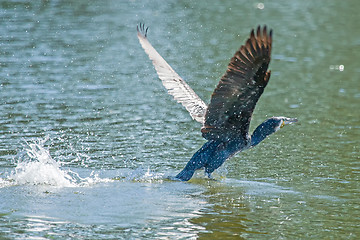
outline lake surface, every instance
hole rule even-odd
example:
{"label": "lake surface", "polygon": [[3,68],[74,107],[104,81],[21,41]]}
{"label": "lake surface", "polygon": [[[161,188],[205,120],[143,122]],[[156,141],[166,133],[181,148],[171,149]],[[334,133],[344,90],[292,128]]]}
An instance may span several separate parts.
{"label": "lake surface", "polygon": [[[251,1],[215,1],[206,4],[201,1],[0,1],[0,239],[289,239],[360,239],[360,65],[360,40],[357,1],[267,1],[263,3]],[[200,170],[189,183],[171,181],[166,178],[177,174],[205,141],[201,136],[199,124],[191,119],[188,113],[167,94],[136,37],[136,25],[140,22],[147,23],[149,40],[168,62],[207,103],[229,60],[249,35],[251,29],[265,24],[274,30],[270,81],[255,110],[251,130],[269,116],[298,117],[299,123],[284,128],[254,148],[234,156],[212,175],[217,180],[208,180]]]}

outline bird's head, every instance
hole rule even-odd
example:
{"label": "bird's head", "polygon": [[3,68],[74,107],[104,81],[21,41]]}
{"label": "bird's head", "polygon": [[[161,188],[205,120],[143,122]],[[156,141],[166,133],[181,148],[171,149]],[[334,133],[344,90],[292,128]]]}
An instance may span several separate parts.
{"label": "bird's head", "polygon": [[251,138],[251,146],[255,146],[263,140],[268,136],[284,127],[286,125],[294,123],[298,121],[296,118],[280,117],[271,117],[258,126],[254,131]]}
{"label": "bird's head", "polygon": [[274,132],[278,131],[286,125],[288,125],[294,123],[298,121],[296,118],[280,117],[272,117],[267,120],[270,127],[274,129]]}

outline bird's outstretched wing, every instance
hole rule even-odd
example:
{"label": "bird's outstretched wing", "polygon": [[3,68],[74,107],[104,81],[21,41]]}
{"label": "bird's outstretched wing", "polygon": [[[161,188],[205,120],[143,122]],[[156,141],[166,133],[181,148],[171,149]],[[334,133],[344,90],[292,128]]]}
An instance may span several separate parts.
{"label": "bird's outstretched wing", "polygon": [[252,30],[249,38],[243,46],[234,55],[229,64],[226,72],[222,77],[218,85],[211,96],[211,100],[206,112],[204,124],[201,130],[203,137],[208,140],[215,139],[221,139],[225,140],[241,136],[246,138],[249,128],[251,117],[256,104],[268,82],[270,77],[270,72],[267,71],[270,60],[272,40],[272,30],[268,33],[265,25],[262,30],[259,25],[256,32]]}
{"label": "bird's outstretched wing", "polygon": [[152,62],[158,75],[169,94],[173,96],[175,100],[183,105],[187,110],[190,114],[193,119],[203,124],[205,112],[208,107],[190,87],[171,67],[161,56],[153,47],[150,43],[147,38],[147,32],[148,28],[145,28],[144,23],[137,26],[138,35],[137,35],[140,43]]}

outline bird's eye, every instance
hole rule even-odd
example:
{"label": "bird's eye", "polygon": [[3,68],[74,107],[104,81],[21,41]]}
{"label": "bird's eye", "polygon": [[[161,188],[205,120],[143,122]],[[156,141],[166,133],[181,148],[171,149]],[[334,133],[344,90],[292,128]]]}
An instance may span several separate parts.
{"label": "bird's eye", "polygon": [[281,128],[283,128],[285,125],[285,121],[282,120],[280,127]]}

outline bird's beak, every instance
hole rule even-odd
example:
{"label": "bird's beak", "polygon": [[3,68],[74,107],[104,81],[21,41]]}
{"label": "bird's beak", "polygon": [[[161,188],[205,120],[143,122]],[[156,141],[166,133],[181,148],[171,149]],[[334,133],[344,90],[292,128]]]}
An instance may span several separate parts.
{"label": "bird's beak", "polygon": [[288,118],[284,119],[280,127],[281,128],[285,126],[286,125],[287,125],[298,122],[299,121],[295,118]]}

